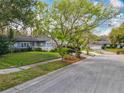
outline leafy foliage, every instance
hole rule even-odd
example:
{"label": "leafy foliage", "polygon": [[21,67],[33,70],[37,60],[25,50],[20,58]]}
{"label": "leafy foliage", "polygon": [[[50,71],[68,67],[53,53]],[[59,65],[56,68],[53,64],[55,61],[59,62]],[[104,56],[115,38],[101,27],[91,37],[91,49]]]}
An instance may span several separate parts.
{"label": "leafy foliage", "polygon": [[30,21],[32,15],[30,14],[34,14],[33,13],[32,9],[34,5],[36,2],[36,0],[0,0],[0,22],[2,26],[2,24],[6,25],[12,22],[15,22],[20,21],[25,23],[25,24],[29,23],[27,22]]}
{"label": "leafy foliage", "polygon": [[112,44],[119,44],[124,43],[124,22],[120,27],[116,28],[113,29],[109,36],[109,38]]}
{"label": "leafy foliage", "polygon": [[60,48],[58,48],[57,51],[61,56],[63,60],[64,56],[68,54],[68,50],[70,49],[62,47]]}
{"label": "leafy foliage", "polygon": [[35,5],[37,2],[37,0],[0,0],[0,34],[4,35],[8,35],[8,31],[9,33],[11,29],[16,29],[14,32],[16,32],[17,29],[20,30],[25,29],[25,31],[27,27],[31,27],[33,24],[34,19],[36,16],[34,12],[35,6]]}
{"label": "leafy foliage", "polygon": [[1,37],[0,38],[0,55],[7,53],[9,50],[9,44],[8,40]]}
{"label": "leafy foliage", "polygon": [[[93,29],[100,25],[107,20],[111,18],[115,15],[115,10],[114,10],[110,7],[106,7],[104,6],[100,3],[96,5],[87,0],[58,0],[60,1],[55,1],[53,5],[48,7],[43,4],[37,4],[38,10],[36,10],[37,15],[38,15],[42,16],[37,20],[36,21],[36,26],[34,31],[39,37],[40,33],[41,35],[45,35],[53,40],[58,48],[62,48],[64,46],[68,47],[67,46],[71,45],[78,48],[77,49],[77,50],[85,44],[85,45],[88,51],[89,47],[89,43],[93,40],[92,36],[93,37],[92,33]],[[59,53],[61,54],[60,51]],[[77,53],[79,53],[78,51]]]}

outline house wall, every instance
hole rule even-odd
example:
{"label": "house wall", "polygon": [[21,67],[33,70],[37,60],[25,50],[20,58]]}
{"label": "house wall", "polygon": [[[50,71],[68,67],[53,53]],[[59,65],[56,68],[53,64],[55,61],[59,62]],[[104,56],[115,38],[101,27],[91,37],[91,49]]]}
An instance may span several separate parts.
{"label": "house wall", "polygon": [[14,44],[14,48],[20,49],[31,48],[32,46],[30,42],[17,42]]}
{"label": "house wall", "polygon": [[56,48],[55,45],[56,44],[52,41],[46,41],[46,43],[45,44],[41,46],[42,50],[43,50],[49,51]]}
{"label": "house wall", "polygon": [[43,41],[41,42],[15,42],[15,44],[13,46],[14,49],[22,49],[33,48],[31,49],[41,48],[41,50],[49,51],[55,48],[55,43],[54,43],[51,41]]}

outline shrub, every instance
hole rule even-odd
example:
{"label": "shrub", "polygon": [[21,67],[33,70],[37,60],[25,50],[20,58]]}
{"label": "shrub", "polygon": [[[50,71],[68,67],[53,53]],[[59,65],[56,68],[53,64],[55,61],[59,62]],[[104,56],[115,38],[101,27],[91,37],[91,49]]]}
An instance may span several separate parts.
{"label": "shrub", "polygon": [[15,52],[25,52],[32,51],[32,48],[26,48],[18,49],[20,48],[16,48],[12,51]]}
{"label": "shrub", "polygon": [[63,47],[62,48],[58,48],[57,51],[60,55],[62,58],[63,61],[64,56],[68,54],[68,50],[70,49]]}
{"label": "shrub", "polygon": [[115,44],[114,43],[113,48],[117,48],[117,44]]}
{"label": "shrub", "polygon": [[117,48],[117,44],[110,44],[110,47],[107,48]]}
{"label": "shrub", "polygon": [[0,38],[0,55],[2,55],[8,52],[9,52],[9,41],[8,40],[4,38]]}
{"label": "shrub", "polygon": [[57,48],[53,49],[49,52],[57,52]]}
{"label": "shrub", "polygon": [[40,48],[35,48],[34,51],[42,51],[42,49]]}
{"label": "shrub", "polygon": [[110,49],[113,48],[117,48],[117,44],[109,44],[111,45],[104,44],[102,47],[102,49],[106,49],[106,48]]}
{"label": "shrub", "polygon": [[102,49],[106,49],[106,45],[105,43],[102,47]]}
{"label": "shrub", "polygon": [[123,48],[123,44],[122,46],[121,44],[119,48]]}

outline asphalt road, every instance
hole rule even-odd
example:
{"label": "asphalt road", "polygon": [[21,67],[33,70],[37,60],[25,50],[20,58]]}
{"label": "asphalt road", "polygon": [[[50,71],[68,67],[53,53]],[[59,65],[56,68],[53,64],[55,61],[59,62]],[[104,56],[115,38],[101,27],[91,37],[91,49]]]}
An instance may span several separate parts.
{"label": "asphalt road", "polygon": [[[14,87],[18,90],[15,93],[120,93],[124,93],[124,55],[118,55],[120,56],[114,55],[102,55],[104,56],[99,56],[86,59],[86,60],[72,65],[49,75],[45,76],[37,81],[38,82],[34,82],[30,83],[30,87],[28,87],[24,88],[24,84],[22,89],[19,89],[20,85],[19,87]],[[5,92],[2,93],[14,93],[14,92],[10,92]]]}

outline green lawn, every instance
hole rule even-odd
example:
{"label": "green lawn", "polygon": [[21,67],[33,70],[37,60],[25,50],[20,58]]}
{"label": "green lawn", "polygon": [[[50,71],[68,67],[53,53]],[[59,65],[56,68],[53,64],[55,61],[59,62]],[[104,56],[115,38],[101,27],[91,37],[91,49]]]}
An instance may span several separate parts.
{"label": "green lawn", "polygon": [[69,65],[69,63],[65,63],[60,61],[56,61],[56,62],[49,63],[40,65],[27,70],[26,70],[19,72],[8,74],[4,75],[0,75],[0,91],[4,90],[17,85],[29,80],[33,79],[34,78],[48,73],[52,71],[56,70],[65,66]]}
{"label": "green lawn", "polygon": [[13,66],[16,67],[22,66],[35,63],[42,62],[47,60],[56,59],[54,58],[59,58],[59,55],[57,53],[45,52],[20,52],[22,53],[17,53],[7,54],[3,56],[0,57],[0,69],[8,68]]}
{"label": "green lawn", "polygon": [[120,49],[116,49],[118,48],[114,49],[105,49],[108,51],[116,53],[119,52],[124,52],[124,48]]}

